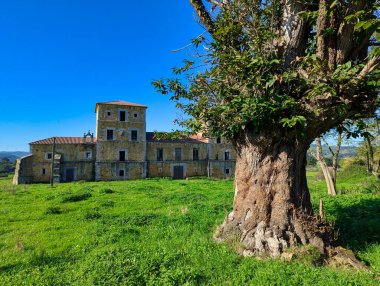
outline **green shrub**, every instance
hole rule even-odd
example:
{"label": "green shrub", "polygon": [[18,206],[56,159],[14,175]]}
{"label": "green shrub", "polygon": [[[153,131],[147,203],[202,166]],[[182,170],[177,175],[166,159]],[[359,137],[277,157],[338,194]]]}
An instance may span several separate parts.
{"label": "green shrub", "polygon": [[46,198],[47,201],[55,199],[57,196],[54,194],[50,195],[49,194]]}
{"label": "green shrub", "polygon": [[368,174],[365,166],[362,166],[353,164],[343,168],[342,168],[338,175],[338,180],[345,181],[351,181],[351,180],[355,181],[356,179],[368,176]]}
{"label": "green shrub", "polygon": [[104,189],[100,192],[107,194],[111,194],[115,193],[115,191],[109,188],[106,188]]}
{"label": "green shrub", "polygon": [[93,210],[85,212],[84,216],[84,220],[94,220],[100,218],[101,216],[100,212],[97,210]]}
{"label": "green shrub", "polygon": [[63,212],[61,208],[60,207],[52,206],[50,207],[49,207],[45,210],[45,214],[61,214]]}
{"label": "green shrub", "polygon": [[76,202],[86,200],[91,197],[92,197],[92,194],[88,192],[84,193],[80,193],[76,194],[68,195],[62,199],[62,203],[72,202]]}
{"label": "green shrub", "polygon": [[115,206],[115,202],[113,201],[106,201],[102,203],[101,206],[106,207],[114,207]]}

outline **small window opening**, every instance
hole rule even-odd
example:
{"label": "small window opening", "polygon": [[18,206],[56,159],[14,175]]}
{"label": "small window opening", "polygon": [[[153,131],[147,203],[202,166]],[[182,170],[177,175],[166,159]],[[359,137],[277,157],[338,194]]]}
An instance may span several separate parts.
{"label": "small window opening", "polygon": [[181,148],[175,148],[175,160],[177,161],[181,161],[182,157],[182,152]]}
{"label": "small window opening", "polygon": [[119,151],[119,161],[125,161],[126,159],[126,152],[124,151]]}
{"label": "small window opening", "polygon": [[125,171],[123,170],[119,170],[119,175],[120,177],[124,177],[125,175]]}
{"label": "small window opening", "polygon": [[225,170],[226,175],[230,175],[230,170],[231,169],[227,168]]}
{"label": "small window opening", "polygon": [[216,142],[218,144],[222,143],[221,142],[221,137],[217,137]]}
{"label": "small window opening", "polygon": [[131,141],[137,141],[138,137],[138,133],[137,130],[132,130],[131,133]]}
{"label": "small window opening", "polygon": [[126,120],[126,111],[120,111],[119,116],[119,120],[123,122],[127,121]]}
{"label": "small window opening", "polygon": [[162,148],[158,148],[157,151],[157,161],[163,161],[163,149]]}
{"label": "small window opening", "polygon": [[109,129],[107,129],[107,140],[113,140],[113,130]]}
{"label": "small window opening", "polygon": [[46,169],[44,168],[42,168],[41,173],[43,175],[47,174],[46,173]]}
{"label": "small window opening", "polygon": [[224,155],[225,155],[224,158],[225,156],[225,160],[230,160],[230,152],[228,151],[226,151]]}
{"label": "small window opening", "polygon": [[199,160],[199,150],[197,148],[193,148],[193,160]]}

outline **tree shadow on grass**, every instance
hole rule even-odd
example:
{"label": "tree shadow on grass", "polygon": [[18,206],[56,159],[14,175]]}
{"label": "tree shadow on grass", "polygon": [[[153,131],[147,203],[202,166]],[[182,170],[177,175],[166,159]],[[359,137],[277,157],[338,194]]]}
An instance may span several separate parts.
{"label": "tree shadow on grass", "polygon": [[0,266],[0,274],[3,273],[10,272],[8,273],[16,272],[20,270],[25,269],[32,267],[40,267],[60,265],[64,265],[68,263],[72,263],[76,260],[75,259],[64,255],[48,255],[43,251],[35,254],[30,261],[26,262],[21,262],[13,264],[7,264]]}
{"label": "tree shadow on grass", "polygon": [[0,267],[0,274],[3,273],[10,271],[12,271],[12,270],[20,267],[21,263],[16,263],[18,264],[8,264],[1,266]]}
{"label": "tree shadow on grass", "polygon": [[336,218],[335,227],[339,232],[338,244],[354,251],[362,250],[369,244],[380,243],[380,198],[374,198],[372,199],[362,199],[359,203],[347,206],[342,203],[337,204],[331,212]]}

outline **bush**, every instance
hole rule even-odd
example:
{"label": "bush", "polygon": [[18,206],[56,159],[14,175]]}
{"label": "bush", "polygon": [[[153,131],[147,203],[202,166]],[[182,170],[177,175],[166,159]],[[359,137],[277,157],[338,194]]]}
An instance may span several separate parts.
{"label": "bush", "polygon": [[343,168],[339,174],[338,180],[346,181],[353,180],[360,178],[368,176],[367,170],[365,166],[357,165],[353,164]]}
{"label": "bush", "polygon": [[45,214],[47,215],[52,214],[61,214],[63,212],[61,208],[60,207],[52,206],[50,207],[49,207],[45,210]]}
{"label": "bush", "polygon": [[84,193],[81,193],[69,195],[65,197],[62,199],[62,203],[72,202],[76,202],[84,200],[86,200],[91,197],[92,197],[92,194],[88,192]]}
{"label": "bush", "polygon": [[110,194],[115,193],[115,191],[109,188],[106,188],[101,191],[101,192],[106,194]]}
{"label": "bush", "polygon": [[366,164],[365,160],[361,159],[357,157],[346,157],[348,158],[343,158],[339,161],[339,165],[344,169],[349,167],[352,166],[366,166]]}
{"label": "bush", "polygon": [[54,193],[53,195],[48,195],[46,198],[47,201],[55,199],[57,197]]}
{"label": "bush", "polygon": [[87,211],[84,215],[84,219],[87,220],[94,220],[100,218],[101,216],[100,212],[97,210],[90,210],[92,211]]}
{"label": "bush", "polygon": [[102,203],[101,206],[106,207],[114,207],[115,206],[115,202],[113,201],[106,201]]}

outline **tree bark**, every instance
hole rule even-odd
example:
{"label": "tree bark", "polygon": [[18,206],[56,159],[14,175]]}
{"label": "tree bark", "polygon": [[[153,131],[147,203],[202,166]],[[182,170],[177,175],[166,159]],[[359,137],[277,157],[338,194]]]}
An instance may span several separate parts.
{"label": "tree bark", "polygon": [[372,144],[371,139],[369,136],[365,136],[366,143],[367,149],[367,169],[369,173],[375,175],[373,176],[379,177],[378,170],[379,169],[375,167],[374,158],[374,150]]}
{"label": "tree bark", "polygon": [[189,0],[190,3],[193,7],[199,17],[201,24],[202,22],[208,32],[212,35],[213,34],[215,29],[213,20],[205,7],[202,0]]}
{"label": "tree bark", "polygon": [[306,156],[307,146],[298,146],[293,143],[278,143],[269,136],[262,136],[248,139],[247,137],[236,147],[238,156],[237,157],[235,175],[235,192],[233,210],[216,232],[214,238],[218,240],[228,240],[232,237],[239,238],[242,254],[247,256],[268,254],[272,257],[278,257],[286,248],[300,244],[311,244],[315,246],[323,253],[330,244],[330,238],[334,237],[333,230],[321,221],[312,217],[312,211],[310,197],[306,179]]}
{"label": "tree bark", "polygon": [[325,160],[323,156],[322,146],[320,136],[316,138],[317,149],[316,156],[315,156],[320,166],[324,176],[327,188],[328,194],[332,196],[336,196],[336,173],[335,176],[335,181],[334,179],[334,175],[332,176]]}
{"label": "tree bark", "polygon": [[307,36],[310,30],[310,26],[306,20],[302,18],[299,14],[300,12],[305,10],[305,5],[301,1],[291,0],[285,0],[283,6],[282,12],[281,27],[281,38],[279,50],[283,49],[283,53],[280,55],[284,60],[284,66],[289,67],[294,60],[298,57],[304,55],[306,47],[307,41]]}
{"label": "tree bark", "polygon": [[331,147],[329,147],[331,152],[333,156],[333,158],[332,165],[333,163],[332,170],[332,177],[334,185],[335,192],[336,194],[337,186],[337,171],[338,167],[339,155],[342,143],[342,134],[338,132],[337,133],[338,138],[337,139],[337,143],[335,152],[332,151]]}

